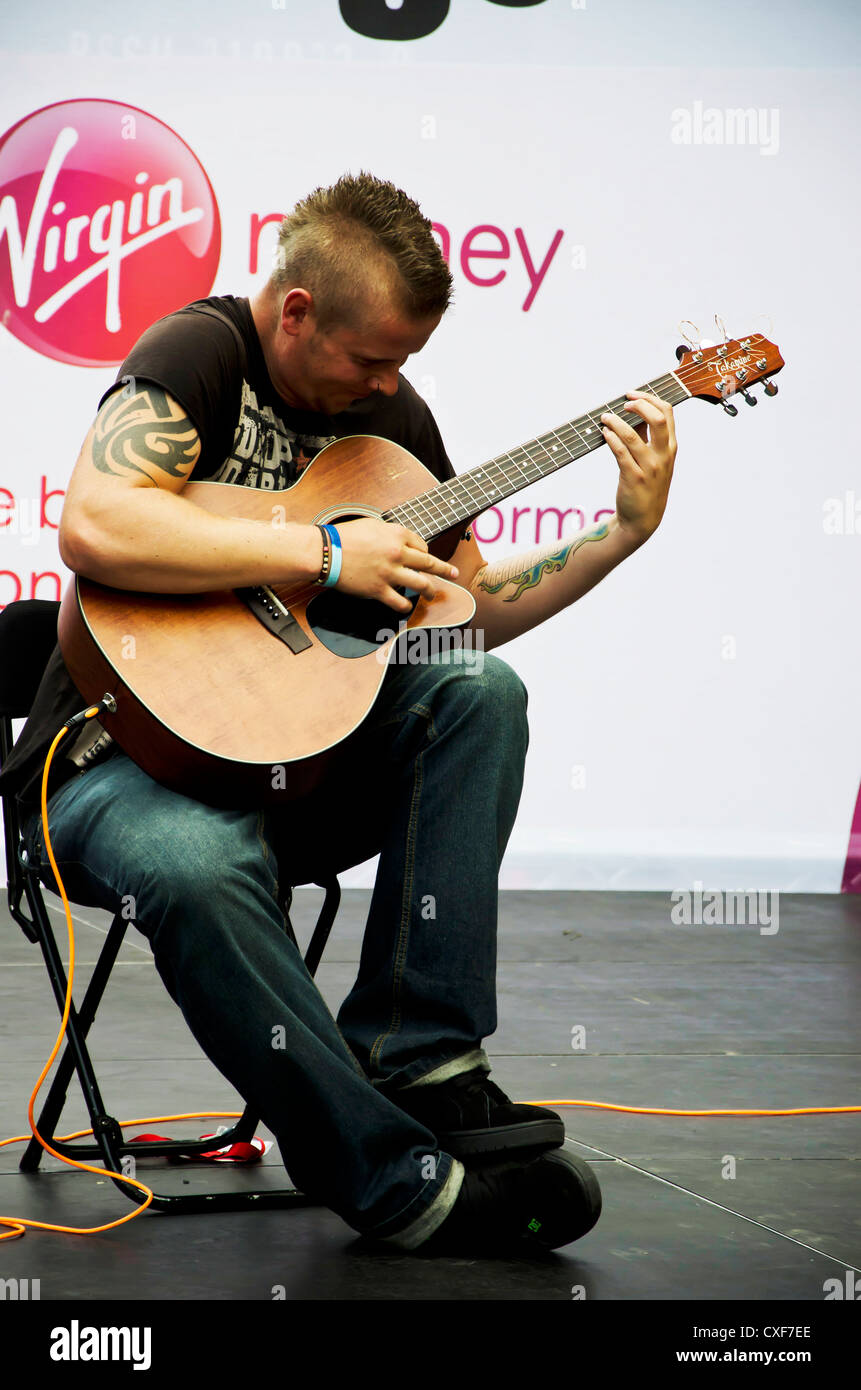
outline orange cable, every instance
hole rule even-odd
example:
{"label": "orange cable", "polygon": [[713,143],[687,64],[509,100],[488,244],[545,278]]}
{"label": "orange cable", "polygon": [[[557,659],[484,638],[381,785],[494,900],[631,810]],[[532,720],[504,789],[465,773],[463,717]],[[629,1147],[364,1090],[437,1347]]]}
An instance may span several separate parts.
{"label": "orange cable", "polygon": [[639,1114],[670,1115],[684,1117],[707,1116],[794,1116],[808,1114],[822,1114],[853,1113],[861,1111],[861,1106],[823,1107],[816,1107],[780,1110],[751,1109],[701,1110],[680,1110],[624,1106],[605,1103],[580,1100],[554,1100],[535,1100],[528,1103],[555,1107],[566,1106],[587,1106],[615,1111]]}

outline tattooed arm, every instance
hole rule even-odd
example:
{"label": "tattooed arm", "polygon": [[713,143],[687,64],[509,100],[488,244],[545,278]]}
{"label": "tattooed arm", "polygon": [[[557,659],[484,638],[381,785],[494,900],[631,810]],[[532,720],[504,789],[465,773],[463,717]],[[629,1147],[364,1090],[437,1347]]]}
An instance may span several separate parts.
{"label": "tattooed arm", "polygon": [[263,582],[290,582],[316,577],[321,566],[322,542],[318,528],[291,523],[279,528],[237,519],[212,516],[180,495],[200,454],[201,444],[195,428],[177,401],[157,385],[142,382],[132,394],[117,390],[104,403],[86,439],[69,484],[59,530],[60,557],[71,570],[109,586],[149,592],[192,593]]}
{"label": "tattooed arm", "polygon": [[628,392],[626,411],[641,415],[644,424],[632,428],[611,412],[603,416],[605,438],[620,468],[615,512],[608,520],[573,538],[475,570],[467,570],[469,588],[476,602],[476,613],[469,627],[483,631],[484,650],[489,650],[529,630],[582,597],[622,561],[640,547],[657,528],[665,510],[677,448],[671,407],[646,392]]}
{"label": "tattooed arm", "polygon": [[476,603],[476,612],[470,626],[474,631],[483,630],[484,650],[488,651],[533,628],[580,598],[637,548],[620,528],[617,517],[613,515],[599,525],[570,539],[554,543],[486,566],[477,573],[469,587]]}

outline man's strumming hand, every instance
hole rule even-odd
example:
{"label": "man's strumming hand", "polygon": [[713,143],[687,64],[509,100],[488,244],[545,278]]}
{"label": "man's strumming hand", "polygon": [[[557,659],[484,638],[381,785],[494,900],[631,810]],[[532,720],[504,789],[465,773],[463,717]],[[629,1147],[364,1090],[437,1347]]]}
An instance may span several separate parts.
{"label": "man's strumming hand", "polygon": [[437,590],[432,575],[456,581],[458,574],[457,568],[431,554],[427,544],[421,536],[405,526],[375,518],[364,518],[336,525],[342,544],[342,564],[340,577],[335,587],[341,591],[379,600],[405,615],[412,611],[413,604],[396,590],[396,586],[403,586],[417,591],[427,599],[433,598]]}

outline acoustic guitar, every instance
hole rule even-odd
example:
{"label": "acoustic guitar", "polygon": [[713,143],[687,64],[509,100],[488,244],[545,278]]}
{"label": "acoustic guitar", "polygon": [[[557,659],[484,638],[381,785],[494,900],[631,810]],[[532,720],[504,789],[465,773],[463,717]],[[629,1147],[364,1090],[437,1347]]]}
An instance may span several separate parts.
{"label": "acoustic guitar", "polygon": [[[314,790],[337,755],[348,750],[375,701],[397,645],[417,629],[457,629],[469,624],[476,610],[472,594],[457,583],[436,577],[433,600],[401,587],[413,608],[407,616],[380,602],[313,586],[266,585],[196,594],[169,595],[118,590],[78,576],[62,601],[57,629],[62,655],[73,681],[88,702],[112,694],[117,711],[99,718],[118,745],[147,773],[162,784],[214,806],[236,808],[276,805]],[[369,516],[404,525],[421,535],[434,555],[448,561],[470,523],[486,509],[604,444],[599,415],[610,409],[631,425],[643,424],[620,397],[442,484],[410,452],[387,440],[358,434],[324,447],[291,488],[276,493],[230,484],[190,481],[180,495],[211,513],[272,524],[341,522]],[[730,398],[738,393],[755,406],[749,386],[763,380],[768,396],[778,391],[770,378],[785,365],[775,345],[758,335],[708,348],[677,348],[678,366],[642,387],[674,406],[695,396],[722,405],[729,415],[738,413]]]}

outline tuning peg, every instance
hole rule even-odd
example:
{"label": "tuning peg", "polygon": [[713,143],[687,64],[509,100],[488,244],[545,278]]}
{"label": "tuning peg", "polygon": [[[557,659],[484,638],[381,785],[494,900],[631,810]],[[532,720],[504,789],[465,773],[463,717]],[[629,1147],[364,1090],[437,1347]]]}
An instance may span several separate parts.
{"label": "tuning peg", "polygon": [[748,390],[741,390],[740,393],[743,397],[749,406],[756,406],[758,403],[757,398],[752,395]]}
{"label": "tuning peg", "polygon": [[728,380],[722,379],[717,384],[717,388],[720,393],[720,402],[727,414],[734,417],[738,414],[737,408],[728,403],[726,397],[734,393],[733,392]]}
{"label": "tuning peg", "polygon": [[778,387],[772,382],[767,379],[763,379],[764,383],[764,391],[766,396],[775,396],[778,392]]}
{"label": "tuning peg", "polygon": [[690,345],[682,344],[675,348],[677,361],[681,361],[684,355],[691,350]]}

